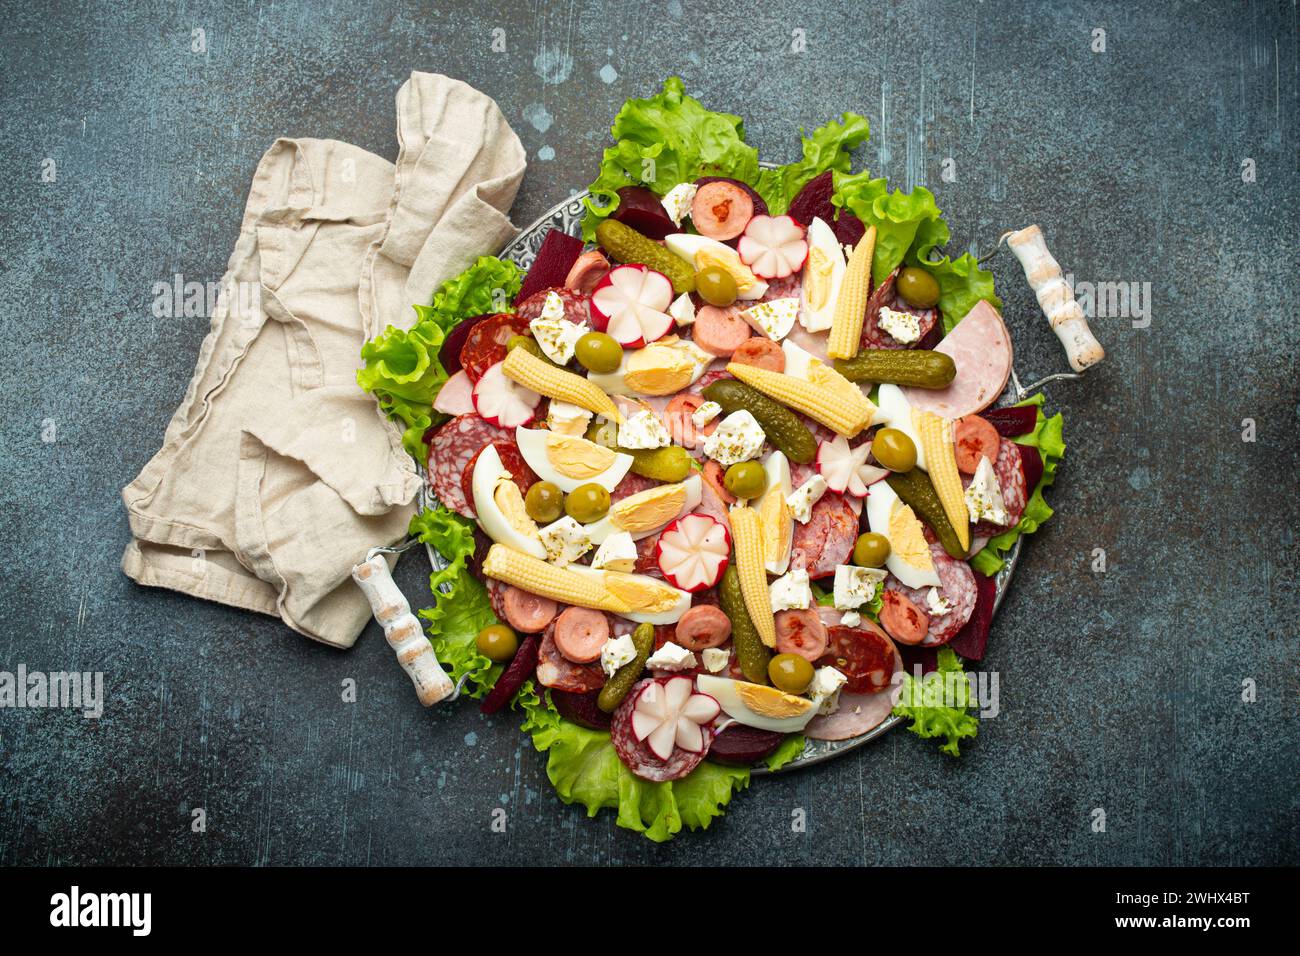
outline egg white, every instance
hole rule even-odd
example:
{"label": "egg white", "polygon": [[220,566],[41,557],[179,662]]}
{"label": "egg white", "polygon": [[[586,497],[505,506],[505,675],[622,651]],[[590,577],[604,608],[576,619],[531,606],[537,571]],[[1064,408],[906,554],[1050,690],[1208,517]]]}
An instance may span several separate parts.
{"label": "egg white", "polygon": [[776,718],[756,713],[746,705],[741,698],[737,688],[738,680],[700,673],[696,678],[696,685],[699,692],[714,697],[726,714],[741,724],[778,733],[792,733],[802,731],[816,714],[818,708],[811,703],[805,714],[784,718]]}
{"label": "egg white", "polygon": [[890,536],[890,518],[896,505],[901,501],[892,488],[883,480],[872,485],[865,504],[869,528],[873,532],[881,535],[890,541],[891,550],[885,566],[900,582],[909,587],[920,588],[940,585],[939,577],[933,567],[928,572],[906,563],[894,550],[894,543]]}
{"label": "egg white", "polygon": [[628,472],[634,460],[630,455],[615,453],[615,462],[603,471],[590,478],[580,479],[564,475],[552,464],[547,453],[547,443],[553,436],[573,440],[572,436],[554,436],[549,430],[528,428],[520,425],[515,432],[516,443],[525,461],[540,479],[556,484],[565,494],[584,484],[595,483],[611,492]]}
{"label": "egg white", "polygon": [[[657,527],[637,532],[630,532],[635,541],[656,533],[677,518],[689,513],[700,504],[702,489],[700,474],[694,474],[680,483],[685,486],[686,498],[679,512]],[[609,535],[624,529],[615,525],[610,516],[608,515],[585,527],[593,545],[599,546]],[[669,487],[669,485],[658,485],[658,489]]]}
{"label": "egg white", "polygon": [[801,308],[798,321],[810,332],[826,331],[832,327],[836,302],[847,265],[842,247],[830,226],[821,217],[815,217],[807,229],[807,240],[810,246],[809,262],[813,248],[819,250],[831,261],[831,285],[829,297],[820,309],[813,309],[807,300],[806,292],[801,293]]}
{"label": "egg white", "polygon": [[610,395],[635,396],[648,393],[638,392],[628,385],[625,378],[631,356],[653,346],[661,349],[670,348],[678,351],[687,356],[693,364],[692,373],[689,384],[693,384],[699,380],[716,357],[702,350],[692,342],[685,340],[674,342],[656,342],[641,349],[625,351],[616,370],[608,373],[588,372],[587,379]]}
{"label": "egg white", "polygon": [[[664,242],[669,250],[695,267],[697,253],[702,250],[707,250],[719,256],[740,259],[736,250],[719,241],[704,236],[684,233],[666,235]],[[746,293],[737,295],[740,300],[758,300],[766,293],[769,284],[755,276],[756,282]]]}
{"label": "egg white", "polygon": [[494,493],[499,480],[512,480],[504,477],[505,470],[495,446],[489,443],[479,454],[472,478],[471,486],[478,522],[485,532],[493,541],[534,557],[545,559],[546,553],[539,536],[525,534],[514,527],[497,505]]}
{"label": "egg white", "polygon": [[[752,505],[761,511],[762,503],[771,495],[779,495],[783,505],[793,490],[788,460],[784,454],[778,450],[774,450],[763,462],[767,483],[763,493]],[[790,517],[785,533],[781,552],[783,556],[779,561],[765,562],[766,571],[778,575],[784,574],[788,568],[792,545],[794,519]],[[765,526],[763,532],[765,536],[773,531]]]}
{"label": "egg white", "polygon": [[879,424],[899,430],[911,438],[916,448],[916,467],[928,472],[924,451],[919,434],[914,425],[912,408],[899,386],[883,382],[878,389],[877,413],[872,422],[873,426]]}

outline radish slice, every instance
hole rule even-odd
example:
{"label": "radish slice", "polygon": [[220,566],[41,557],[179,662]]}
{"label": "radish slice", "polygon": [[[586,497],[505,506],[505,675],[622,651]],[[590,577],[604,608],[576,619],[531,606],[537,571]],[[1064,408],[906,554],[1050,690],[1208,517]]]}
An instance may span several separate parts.
{"label": "radish slice", "polygon": [[728,565],[731,543],[727,527],[711,516],[696,512],[678,519],[667,526],[656,543],[656,561],[666,580],[678,589],[695,592],[714,586],[720,580]]}
{"label": "radish slice", "polygon": [[793,218],[787,215],[778,217],[764,216],[755,216],[749,222],[738,244],[737,250],[743,262],[758,276],[765,279],[784,278],[802,269],[809,250],[805,229]]}
{"label": "radish slice", "polygon": [[474,386],[472,396],[475,411],[488,423],[504,428],[512,428],[528,424],[534,419],[541,400],[541,395],[514,382],[504,375],[502,361],[490,366]]}
{"label": "radish slice", "polygon": [[634,735],[638,741],[643,741],[660,760],[668,761],[675,746],[695,754],[705,751],[708,740],[703,729],[722,712],[718,700],[708,695],[694,693],[694,682],[690,677],[679,676],[648,683],[634,702],[631,722]]}
{"label": "radish slice", "polygon": [[816,464],[818,471],[826,481],[829,490],[839,493],[848,493],[855,497],[862,498],[868,494],[868,487],[889,475],[888,470],[868,464],[867,460],[872,443],[866,442],[851,449],[845,436],[837,436],[833,441],[819,443]]}
{"label": "radish slice", "polygon": [[639,348],[664,336],[674,326],[674,321],[667,311],[674,297],[672,283],[666,276],[645,266],[632,264],[620,266],[612,270],[596,286],[590,302],[593,323],[597,330],[607,333],[626,348]]}

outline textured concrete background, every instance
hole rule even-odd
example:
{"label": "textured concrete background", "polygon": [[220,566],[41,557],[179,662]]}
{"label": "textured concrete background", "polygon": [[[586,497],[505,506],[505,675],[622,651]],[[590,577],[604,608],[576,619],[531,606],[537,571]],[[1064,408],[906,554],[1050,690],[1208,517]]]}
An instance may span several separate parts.
{"label": "textured concrete background", "polygon": [[[1296,466],[1297,33],[1295,4],[800,3],[666,3],[649,20],[639,4],[444,5],[441,11],[398,3],[7,5],[0,20],[0,209],[3,586],[0,668],[103,670],[109,702],[98,722],[65,711],[0,711],[0,863],[360,864],[365,863],[1293,863],[1298,862]],[[1002,710],[959,761],[902,731],[823,767],[755,782],[712,829],[659,846],[557,802],[541,759],[506,720],[483,718],[471,704],[424,712],[374,626],[350,654],[315,646],[272,620],[133,585],[117,569],[128,528],[117,494],[154,452],[189,377],[207,319],[156,319],[149,313],[154,281],[219,279],[236,235],[246,185],[260,155],[277,135],[337,137],[395,157],[392,106],[398,84],[417,67],[467,79],[496,98],[526,144],[531,165],[513,215],[522,224],[591,179],[615,109],[676,71],[708,106],[744,114],[748,136],[769,160],[796,156],[796,131],[850,108],[869,116],[874,134],[859,160],[903,186],[931,185],[954,228],[955,245],[988,249],[1001,231],[1037,220],[1078,280],[1150,283],[1150,327],[1117,316],[1093,322],[1110,358],[1083,381],[1051,387],[1049,406],[1065,411],[1070,452],[1050,497],[1060,514],[1028,544],[985,665],[1000,674]],[[1064,360],[1007,255],[994,264],[1025,377],[1064,369]],[[407,594],[421,594],[428,569],[410,559],[398,571]],[[507,808],[508,832],[489,832],[492,808]],[[358,680],[359,703],[340,702],[340,681]],[[189,832],[194,807],[207,809],[207,834]],[[807,811],[807,833],[791,833],[791,809]],[[194,29],[205,30],[207,52],[190,52]],[[790,52],[793,30],[805,31],[807,52]],[[1108,571],[1092,571],[1095,548],[1105,549]],[[1242,703],[1245,680],[1257,683],[1257,703]],[[1106,811],[1106,832],[1090,829],[1095,808]],[[955,161],[956,182],[940,181],[945,158]],[[1244,418],[1256,421],[1257,440],[1242,441]],[[505,30],[505,53],[490,50],[495,29]]]}

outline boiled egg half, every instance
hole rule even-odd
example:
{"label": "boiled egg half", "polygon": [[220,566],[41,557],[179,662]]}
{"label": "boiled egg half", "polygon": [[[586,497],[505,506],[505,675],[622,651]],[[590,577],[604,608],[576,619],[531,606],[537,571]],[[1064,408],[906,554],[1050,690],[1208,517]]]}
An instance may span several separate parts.
{"label": "boiled egg half", "polygon": [[666,235],[664,242],[669,250],[692,265],[697,271],[712,266],[720,267],[733,276],[737,287],[737,298],[744,300],[758,300],[767,292],[768,284],[754,274],[741,260],[737,251],[719,241],[704,236],[684,233]]}
{"label": "boiled egg half", "polygon": [[787,499],[792,491],[792,485],[789,464],[785,455],[779,451],[773,451],[763,462],[767,483],[764,491],[754,504],[759,514],[763,537],[765,569],[771,574],[783,575],[788,568],[792,548],[793,518]]}
{"label": "boiled egg half", "polygon": [[941,586],[924,533],[923,525],[910,506],[904,504],[887,482],[881,481],[872,485],[865,506],[870,530],[887,538],[891,551],[886,561],[886,568],[907,587],[917,588]]}
{"label": "boiled egg half", "polygon": [[525,461],[540,479],[554,483],[564,492],[571,492],[582,484],[595,483],[611,493],[633,464],[632,456],[620,453],[580,437],[558,433],[545,429],[533,429],[521,426],[515,432],[516,442]]}
{"label": "boiled egg half", "polygon": [[914,423],[913,410],[900,387],[894,384],[882,383],[878,389],[878,411],[872,424],[881,424],[901,431],[912,440],[916,448],[916,467],[928,471],[922,443]]}
{"label": "boiled egg half", "polygon": [[493,541],[537,558],[546,558],[546,552],[540,539],[538,527],[526,512],[522,493],[503,466],[495,445],[487,444],[478,456],[471,482],[475,509],[480,526]]}
{"label": "boiled egg half", "polygon": [[792,733],[802,731],[818,710],[812,700],[786,693],[774,687],[700,673],[695,679],[698,692],[714,697],[726,714],[741,724],[778,733]]}
{"label": "boiled egg half", "polygon": [[618,368],[614,372],[604,373],[589,372],[588,379],[610,395],[638,395],[661,396],[673,395],[695,383],[703,374],[715,357],[690,341],[669,337],[639,349],[624,352]]}
{"label": "boiled egg half", "polygon": [[661,530],[672,521],[697,507],[701,499],[701,478],[697,473],[681,482],[656,486],[614,502],[605,517],[584,527],[593,544],[598,546],[610,535],[619,531],[627,531],[635,541]]}
{"label": "boiled egg half", "polygon": [[836,302],[847,265],[843,248],[829,225],[819,217],[815,217],[807,229],[809,252],[803,275],[799,320],[805,329],[811,332],[825,331],[832,327]]}

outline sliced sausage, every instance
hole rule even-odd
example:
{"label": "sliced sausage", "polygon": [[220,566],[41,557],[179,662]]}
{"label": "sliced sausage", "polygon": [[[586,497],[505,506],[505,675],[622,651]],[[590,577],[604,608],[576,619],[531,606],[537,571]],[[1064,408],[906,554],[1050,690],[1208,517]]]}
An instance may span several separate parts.
{"label": "sliced sausage", "polygon": [[701,651],[705,649],[718,647],[729,639],[732,628],[731,621],[719,607],[705,604],[690,607],[676,623],[676,644],[692,651]]}
{"label": "sliced sausage", "polygon": [[776,650],[780,653],[792,653],[811,661],[816,661],[826,652],[827,630],[817,610],[813,609],[779,611],[775,614],[776,630]]}
{"label": "sliced sausage", "polygon": [[885,590],[882,597],[882,606],[879,616],[880,623],[892,638],[902,643],[912,645],[921,643],[927,635],[930,623],[928,615],[924,612],[910,599],[895,591]]}
{"label": "sliced sausage", "polygon": [[610,627],[606,615],[601,611],[579,607],[568,607],[556,620],[554,635],[555,645],[563,657],[572,662],[581,664],[593,662],[599,658],[603,647],[610,637]]}
{"label": "sliced sausage", "polygon": [[785,354],[780,344],[764,337],[754,336],[743,342],[732,354],[730,361],[780,373],[785,372]]}
{"label": "sliced sausage", "polygon": [[729,505],[736,503],[736,497],[726,490],[724,482],[725,471],[717,461],[710,459],[705,464],[702,475],[703,479],[724,504]]}
{"label": "sliced sausage", "polygon": [[509,626],[522,633],[541,633],[559,612],[559,606],[554,600],[526,591],[513,585],[507,587],[501,599],[503,614]]}
{"label": "sliced sausage", "polygon": [[988,458],[991,464],[997,460],[1000,449],[1000,436],[992,424],[978,415],[967,415],[957,420],[953,427],[956,463],[959,471],[965,474],[973,475],[978,467],[981,458]]}
{"label": "sliced sausage", "polygon": [[698,346],[711,354],[719,356],[729,356],[750,338],[752,330],[741,316],[741,309],[735,305],[722,308],[704,304],[697,311],[693,331],[693,339]]}
{"label": "sliced sausage", "polygon": [[858,535],[859,516],[842,494],[826,493],[813,507],[809,523],[794,525],[790,564],[791,570],[806,569],[813,580],[833,575],[837,566],[848,562]]}
{"label": "sliced sausage", "polygon": [[598,283],[607,275],[611,268],[609,261],[599,249],[594,249],[581,254],[575,262],[564,281],[564,288],[586,295],[590,295]]}
{"label": "sliced sausage", "polygon": [[668,402],[660,416],[675,443],[689,449],[694,448],[702,443],[702,439],[715,431],[719,422],[717,418],[707,423],[703,430],[697,427],[691,417],[705,401],[702,396],[684,392],[676,395]]}

